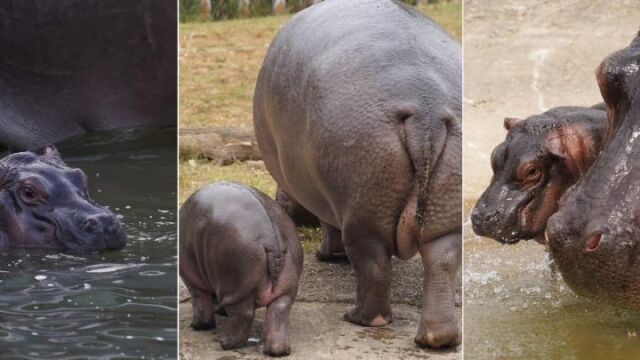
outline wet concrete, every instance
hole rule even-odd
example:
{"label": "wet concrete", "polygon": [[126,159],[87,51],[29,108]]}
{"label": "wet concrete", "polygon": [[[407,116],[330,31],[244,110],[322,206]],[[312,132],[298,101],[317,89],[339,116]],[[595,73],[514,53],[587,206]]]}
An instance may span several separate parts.
{"label": "wet concrete", "polygon": [[[351,324],[342,320],[342,316],[353,304],[355,292],[355,279],[351,265],[347,263],[320,263],[311,255],[305,254],[305,263],[298,298],[293,307],[290,320],[292,354],[289,359],[410,359],[461,359],[460,347],[454,350],[438,351],[418,348],[413,341],[420,317],[422,282],[422,270],[419,256],[407,262],[394,259],[393,263],[394,275],[392,294],[394,321],[391,325],[381,328],[367,328]],[[222,351],[216,330],[200,332],[193,331],[189,325],[192,318],[192,311],[187,289],[181,283],[180,290],[180,354],[182,359],[247,359],[268,358],[262,355],[262,344],[264,337],[264,308],[258,311],[254,323],[251,342],[246,348],[230,351]],[[224,326],[225,317],[218,317],[220,326]],[[461,307],[456,307],[458,318],[461,319]],[[461,291],[457,292],[459,304]]]}

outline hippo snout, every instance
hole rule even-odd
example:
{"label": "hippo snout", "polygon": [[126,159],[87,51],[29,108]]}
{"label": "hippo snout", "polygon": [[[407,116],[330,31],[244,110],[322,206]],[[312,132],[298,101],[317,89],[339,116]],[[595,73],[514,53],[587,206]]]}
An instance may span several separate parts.
{"label": "hippo snout", "polygon": [[66,235],[63,234],[63,239],[65,243],[65,248],[70,251],[76,253],[88,253],[96,251],[120,249],[126,245],[127,239],[122,223],[117,216],[107,209],[100,209],[100,211],[87,215],[78,215],[74,216],[75,220],[68,226],[72,228],[65,231]]}
{"label": "hippo snout", "polygon": [[493,210],[486,208],[485,204],[480,204],[474,208],[471,215],[471,219],[473,228],[476,233],[481,236],[490,236],[491,232],[489,229],[493,229],[498,225],[499,219],[499,214],[497,210]]}

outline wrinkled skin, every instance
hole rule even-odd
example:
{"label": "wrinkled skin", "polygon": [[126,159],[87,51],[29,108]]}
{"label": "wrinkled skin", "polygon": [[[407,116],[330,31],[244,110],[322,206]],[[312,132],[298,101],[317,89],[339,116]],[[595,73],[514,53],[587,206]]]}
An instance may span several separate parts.
{"label": "wrinkled skin", "polygon": [[126,235],[119,219],[108,209],[95,203],[89,196],[86,174],[81,170],[67,167],[54,147],[49,145],[42,156],[29,152],[15,153],[0,160],[0,252],[16,248],[46,248],[76,254],[85,254],[97,251],[121,249],[126,243]]}
{"label": "wrinkled skin", "polygon": [[221,347],[226,350],[244,346],[249,337],[256,307],[267,306],[264,353],[273,356],[284,356],[290,353],[288,314],[296,295],[303,262],[302,249],[292,221],[276,203],[258,190],[234,183],[222,182],[202,187],[185,202],[180,211],[180,275],[191,293],[193,310],[192,327],[197,330],[215,328],[215,313],[230,316],[230,326],[222,331]]}
{"label": "wrinkled skin", "polygon": [[548,220],[547,233],[551,253],[568,285],[579,294],[609,301],[615,304],[640,309],[640,201],[640,143],[638,139],[640,132],[640,33],[630,46],[611,55],[603,61],[597,72],[597,80],[608,109],[608,141],[598,158],[580,181],[565,194],[561,201],[559,211]]}
{"label": "wrinkled skin", "polygon": [[356,306],[344,316],[346,320],[363,326],[384,326],[392,321],[390,294],[392,254],[407,260],[420,251],[425,269],[422,318],[415,340],[421,346],[440,347],[457,346],[462,338],[455,312],[455,275],[461,260],[461,47],[440,27],[413,9],[391,0],[323,1],[299,13],[279,32],[270,47],[258,78],[254,100],[254,122],[257,140],[267,168],[291,202],[304,208],[320,220],[323,231],[323,242],[319,250],[319,258],[344,251],[354,268],[357,281]]}
{"label": "wrinkled skin", "polygon": [[177,61],[176,2],[171,0],[82,0],[34,0],[30,1],[9,0],[0,2],[0,98],[0,149],[31,150],[91,131],[141,127],[167,127],[176,126]]}
{"label": "wrinkled skin", "polygon": [[502,243],[513,244],[523,239],[527,240],[532,239],[542,242],[548,218],[557,210],[559,200],[566,190],[582,176],[597,157],[606,131],[606,112],[600,104],[592,108],[578,107],[558,107],[522,120],[506,117],[504,124],[508,132],[506,139],[494,149],[491,158],[491,164],[494,174],[490,184],[478,201],[472,213],[471,218],[474,231],[478,235],[492,238]]}

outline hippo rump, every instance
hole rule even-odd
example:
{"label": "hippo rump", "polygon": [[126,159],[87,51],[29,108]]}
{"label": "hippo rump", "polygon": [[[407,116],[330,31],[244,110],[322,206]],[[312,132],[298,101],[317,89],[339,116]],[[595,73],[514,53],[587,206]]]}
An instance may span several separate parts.
{"label": "hippo rump", "polygon": [[229,327],[224,330],[221,345],[224,350],[242,347],[249,337],[256,307],[267,305],[265,353],[274,356],[288,355],[290,351],[288,328],[288,314],[297,294],[298,282],[302,270],[303,254],[293,222],[277,203],[258,190],[233,183],[221,182],[203,187],[190,196],[180,210],[180,274],[192,297],[193,314],[192,327],[198,331],[215,327],[214,313],[224,314],[230,317]]}
{"label": "hippo rump", "polygon": [[170,127],[176,125],[177,65],[176,2],[172,0],[55,0],[9,1],[0,2],[0,118],[0,149],[31,150],[91,131],[141,127]]}
{"label": "hippo rump", "polygon": [[603,149],[597,159],[578,183],[566,192],[561,200],[558,212],[550,218],[547,227],[547,237],[552,255],[568,285],[579,294],[609,301],[615,304],[640,309],[640,201],[640,117],[640,32],[628,47],[609,56],[601,64],[596,74],[600,90],[608,109],[608,129]]}
{"label": "hippo rump", "polygon": [[344,316],[347,321],[366,326],[384,326],[392,321],[390,298],[391,255],[407,260],[420,251],[424,267],[423,312],[416,340],[419,345],[435,347],[456,346],[462,339],[455,311],[456,274],[461,260],[461,48],[440,26],[413,9],[395,0],[328,0],[301,11],[280,30],[269,49],[258,77],[254,99],[254,123],[257,140],[267,168],[288,199],[319,218],[324,233],[320,253],[345,252],[354,267],[357,281],[356,306]]}
{"label": "hippo rump", "polygon": [[77,254],[84,254],[104,250],[119,249],[125,246],[127,239],[120,220],[108,209],[95,203],[90,197],[88,191],[87,177],[82,170],[67,167],[54,146],[48,146],[42,155],[29,152],[16,153],[0,159],[0,251],[4,252],[16,248],[44,248]]}
{"label": "hippo rump", "polygon": [[502,243],[513,244],[523,239],[527,240],[532,239],[542,243],[548,218],[557,211],[559,200],[566,190],[582,176],[597,157],[606,132],[607,114],[603,103],[590,108],[565,106],[553,108],[541,114],[531,116],[523,120],[512,118],[505,118],[504,127],[508,132],[505,140],[494,149],[491,156],[491,166],[494,173],[490,185],[481,196],[472,212],[471,218],[474,231],[478,235],[492,238]]}

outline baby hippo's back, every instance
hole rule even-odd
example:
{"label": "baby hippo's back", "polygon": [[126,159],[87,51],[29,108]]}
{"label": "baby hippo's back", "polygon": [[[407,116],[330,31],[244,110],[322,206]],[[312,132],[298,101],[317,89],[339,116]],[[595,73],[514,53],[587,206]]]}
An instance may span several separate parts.
{"label": "baby hippo's back", "polygon": [[[258,190],[237,183],[221,182],[202,187],[185,202],[180,212],[180,273],[186,283],[201,290],[215,294],[220,307],[238,302],[249,297],[254,297],[257,305],[266,305],[280,293],[292,291],[296,292],[297,282],[278,281],[278,278],[289,279],[298,279],[302,264],[302,253],[293,223],[274,201]],[[282,277],[284,270],[292,273]],[[285,270],[285,262],[292,262]]]}

